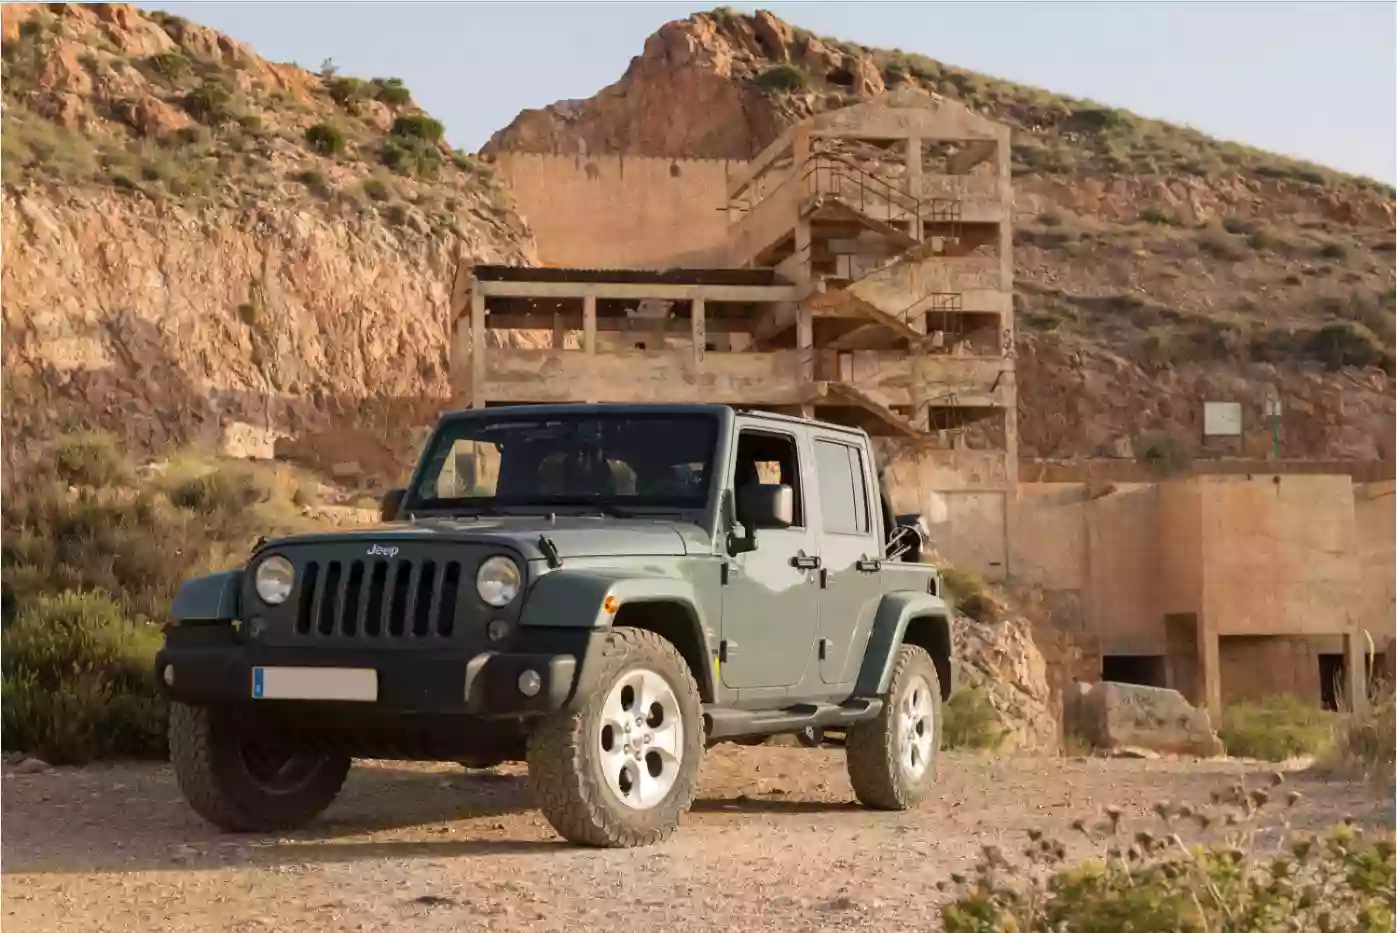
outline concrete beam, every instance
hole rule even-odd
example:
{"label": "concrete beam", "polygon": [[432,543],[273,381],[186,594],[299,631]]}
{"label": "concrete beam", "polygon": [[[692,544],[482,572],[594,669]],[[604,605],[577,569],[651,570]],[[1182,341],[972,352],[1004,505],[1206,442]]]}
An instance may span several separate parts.
{"label": "concrete beam", "polygon": [[502,296],[526,298],[581,298],[631,300],[653,299],[670,300],[685,300],[702,299],[719,302],[756,303],[790,302],[799,300],[801,289],[793,285],[763,286],[663,284],[659,283],[535,282],[493,280],[476,282],[474,293],[484,296]]}
{"label": "concrete beam", "polygon": [[[549,313],[505,312],[492,311],[487,317],[487,326],[492,329],[532,330],[543,331],[552,328],[553,315]],[[637,322],[625,317],[606,316],[594,317],[593,333],[626,332],[638,333],[655,331],[654,321]],[[706,320],[706,332],[714,334],[747,333],[752,332],[754,319],[708,318]],[[666,333],[689,336],[691,332],[690,321],[682,318],[671,318],[664,321]],[[575,314],[568,323],[568,329],[586,329],[580,322]],[[695,299],[696,305],[704,299]]]}
{"label": "concrete beam", "polygon": [[958,175],[967,173],[977,165],[985,160],[994,156],[996,145],[996,140],[978,140],[969,143],[963,148],[952,155],[948,160],[948,170],[950,174]]}

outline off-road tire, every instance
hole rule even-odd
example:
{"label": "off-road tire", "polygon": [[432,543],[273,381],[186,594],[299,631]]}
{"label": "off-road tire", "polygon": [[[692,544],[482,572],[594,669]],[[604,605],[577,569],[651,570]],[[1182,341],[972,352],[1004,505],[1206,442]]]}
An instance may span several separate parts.
{"label": "off-road tire", "polygon": [[[588,680],[593,686],[576,711],[562,711],[541,719],[528,738],[527,764],[535,802],[554,829],[567,841],[588,846],[615,848],[651,845],[670,837],[694,799],[705,740],[701,698],[698,687],[678,650],[667,640],[644,629],[618,628],[609,632],[595,662],[599,667]],[[683,729],[682,755],[676,780],[663,801],[648,810],[630,809],[614,797],[601,770],[595,737],[603,705],[616,680],[635,669],[646,669],[666,680],[680,707]]]}
{"label": "off-road tire", "polygon": [[243,755],[241,739],[231,716],[221,710],[171,703],[169,737],[170,757],[178,784],[185,799],[198,814],[221,829],[232,832],[268,832],[302,827],[324,811],[340,792],[352,762],[348,755],[320,755],[293,787],[281,790],[270,789],[250,772]]}
{"label": "off-road tire", "polygon": [[[924,648],[903,644],[899,649],[884,706],[876,718],[850,726],[846,734],[846,762],[848,774],[857,799],[862,805],[881,810],[907,810],[917,807],[926,797],[935,783],[937,754],[939,750],[942,726],[940,685],[935,664]],[[898,741],[898,712],[909,684],[919,677],[930,686],[934,735],[929,762],[919,780],[913,780],[900,765]]]}

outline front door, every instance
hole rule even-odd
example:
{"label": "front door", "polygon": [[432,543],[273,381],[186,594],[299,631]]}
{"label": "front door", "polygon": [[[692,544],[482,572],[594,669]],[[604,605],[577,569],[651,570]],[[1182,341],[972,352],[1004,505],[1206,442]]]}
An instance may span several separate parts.
{"label": "front door", "polygon": [[881,578],[877,568],[884,551],[878,536],[865,450],[854,438],[832,432],[825,434],[812,429],[813,453],[818,485],[819,543],[824,579],[819,608],[818,651],[821,680],[829,685],[853,682],[857,672],[854,660],[861,657],[862,642],[867,638],[881,595]]}
{"label": "front door", "polygon": [[792,425],[792,431],[740,429],[731,488],[756,482],[791,484],[794,492],[794,525],[786,529],[761,529],[756,532],[756,550],[730,559],[727,584],[723,589],[722,641],[720,675],[724,685],[731,688],[780,688],[800,683],[812,659],[818,619],[819,569],[812,559],[816,557],[815,536],[806,517],[807,491],[801,477],[798,433],[806,429]]}

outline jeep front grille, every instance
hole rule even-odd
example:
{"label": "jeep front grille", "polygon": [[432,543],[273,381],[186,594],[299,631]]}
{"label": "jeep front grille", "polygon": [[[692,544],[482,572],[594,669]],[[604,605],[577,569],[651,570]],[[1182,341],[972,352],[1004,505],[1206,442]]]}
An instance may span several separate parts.
{"label": "jeep front grille", "polygon": [[296,620],[296,634],[304,636],[449,638],[453,632],[462,569],[460,561],[440,562],[429,560],[356,560],[348,561],[307,562],[302,566]]}

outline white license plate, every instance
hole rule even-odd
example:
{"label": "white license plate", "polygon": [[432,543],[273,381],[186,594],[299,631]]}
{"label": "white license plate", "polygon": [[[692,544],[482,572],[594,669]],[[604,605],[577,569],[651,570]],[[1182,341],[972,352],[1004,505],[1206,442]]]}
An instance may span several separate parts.
{"label": "white license plate", "polygon": [[376,702],[378,692],[377,671],[373,669],[314,667],[254,667],[252,673],[252,697],[256,699],[279,699]]}

